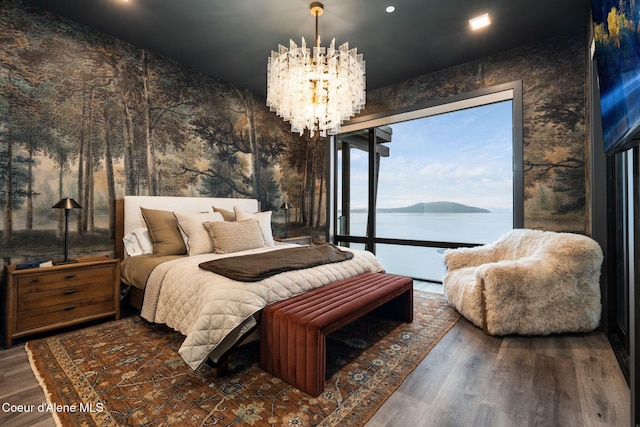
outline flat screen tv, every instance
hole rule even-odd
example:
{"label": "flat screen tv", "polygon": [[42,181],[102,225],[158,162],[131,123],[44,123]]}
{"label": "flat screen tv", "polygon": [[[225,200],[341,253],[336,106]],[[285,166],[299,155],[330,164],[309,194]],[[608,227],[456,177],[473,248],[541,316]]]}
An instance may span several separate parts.
{"label": "flat screen tv", "polygon": [[592,0],[593,19],[594,23],[595,53],[598,71],[603,132],[605,152],[610,154],[624,150],[640,144],[640,0]]}

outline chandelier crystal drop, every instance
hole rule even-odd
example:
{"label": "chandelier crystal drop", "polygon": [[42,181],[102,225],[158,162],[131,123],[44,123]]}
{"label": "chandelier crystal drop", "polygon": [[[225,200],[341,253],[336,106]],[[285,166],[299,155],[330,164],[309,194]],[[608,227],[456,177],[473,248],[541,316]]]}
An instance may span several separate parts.
{"label": "chandelier crystal drop", "polygon": [[362,54],[358,54],[356,48],[350,49],[348,43],[344,43],[336,50],[334,38],[328,49],[320,46],[320,39],[318,35],[318,17],[323,11],[321,3],[315,2],[311,5],[311,13],[316,19],[316,45],[310,51],[303,37],[301,47],[291,40],[289,48],[279,45],[278,52],[272,51],[267,63],[267,106],[285,120],[291,123],[291,130],[302,135],[305,129],[309,130],[311,138],[318,131],[322,137],[339,133],[341,124],[361,111],[366,101],[365,63]]}

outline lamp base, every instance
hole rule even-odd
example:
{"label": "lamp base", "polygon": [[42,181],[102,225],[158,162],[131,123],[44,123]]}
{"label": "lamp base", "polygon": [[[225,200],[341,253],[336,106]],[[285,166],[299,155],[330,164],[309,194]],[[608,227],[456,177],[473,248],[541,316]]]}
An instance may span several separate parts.
{"label": "lamp base", "polygon": [[63,260],[53,261],[53,265],[63,265],[77,263],[80,261],[73,259],[69,259],[67,260]]}

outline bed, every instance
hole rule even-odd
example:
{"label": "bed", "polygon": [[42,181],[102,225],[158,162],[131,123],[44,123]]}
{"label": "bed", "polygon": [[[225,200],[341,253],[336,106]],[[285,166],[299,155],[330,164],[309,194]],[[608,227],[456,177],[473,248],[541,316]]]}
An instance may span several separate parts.
{"label": "bed", "polygon": [[[382,272],[383,268],[372,253],[344,248],[324,248],[335,252],[332,262],[276,272],[246,280],[226,276],[228,268],[219,274],[205,268],[229,264],[251,267],[269,262],[272,257],[295,260],[301,249],[299,245],[275,242],[271,233],[271,212],[259,212],[259,203],[255,199],[184,197],[129,196],[116,201],[116,256],[122,259],[122,282],[129,290],[132,304],[140,309],[140,316],[148,321],[166,325],[186,336],[179,353],[192,369],[196,369],[209,360],[215,365],[224,363],[233,348],[252,339],[250,334],[256,331],[262,309],[268,305],[349,277],[368,272]],[[176,242],[175,231],[170,239],[162,239],[167,227],[173,228],[172,216],[177,226],[187,253],[175,253],[175,248],[166,241]],[[144,244],[131,245],[141,236],[149,240]]]}

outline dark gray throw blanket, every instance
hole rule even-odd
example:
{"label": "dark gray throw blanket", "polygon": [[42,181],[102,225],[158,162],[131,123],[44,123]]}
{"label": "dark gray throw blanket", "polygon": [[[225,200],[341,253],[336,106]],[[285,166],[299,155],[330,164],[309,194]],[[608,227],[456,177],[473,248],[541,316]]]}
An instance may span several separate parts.
{"label": "dark gray throw blanket", "polygon": [[353,258],[353,253],[340,250],[330,243],[322,243],[296,248],[288,248],[262,253],[239,256],[226,258],[199,263],[200,268],[219,274],[237,281],[250,282],[260,281],[279,273],[348,260]]}

